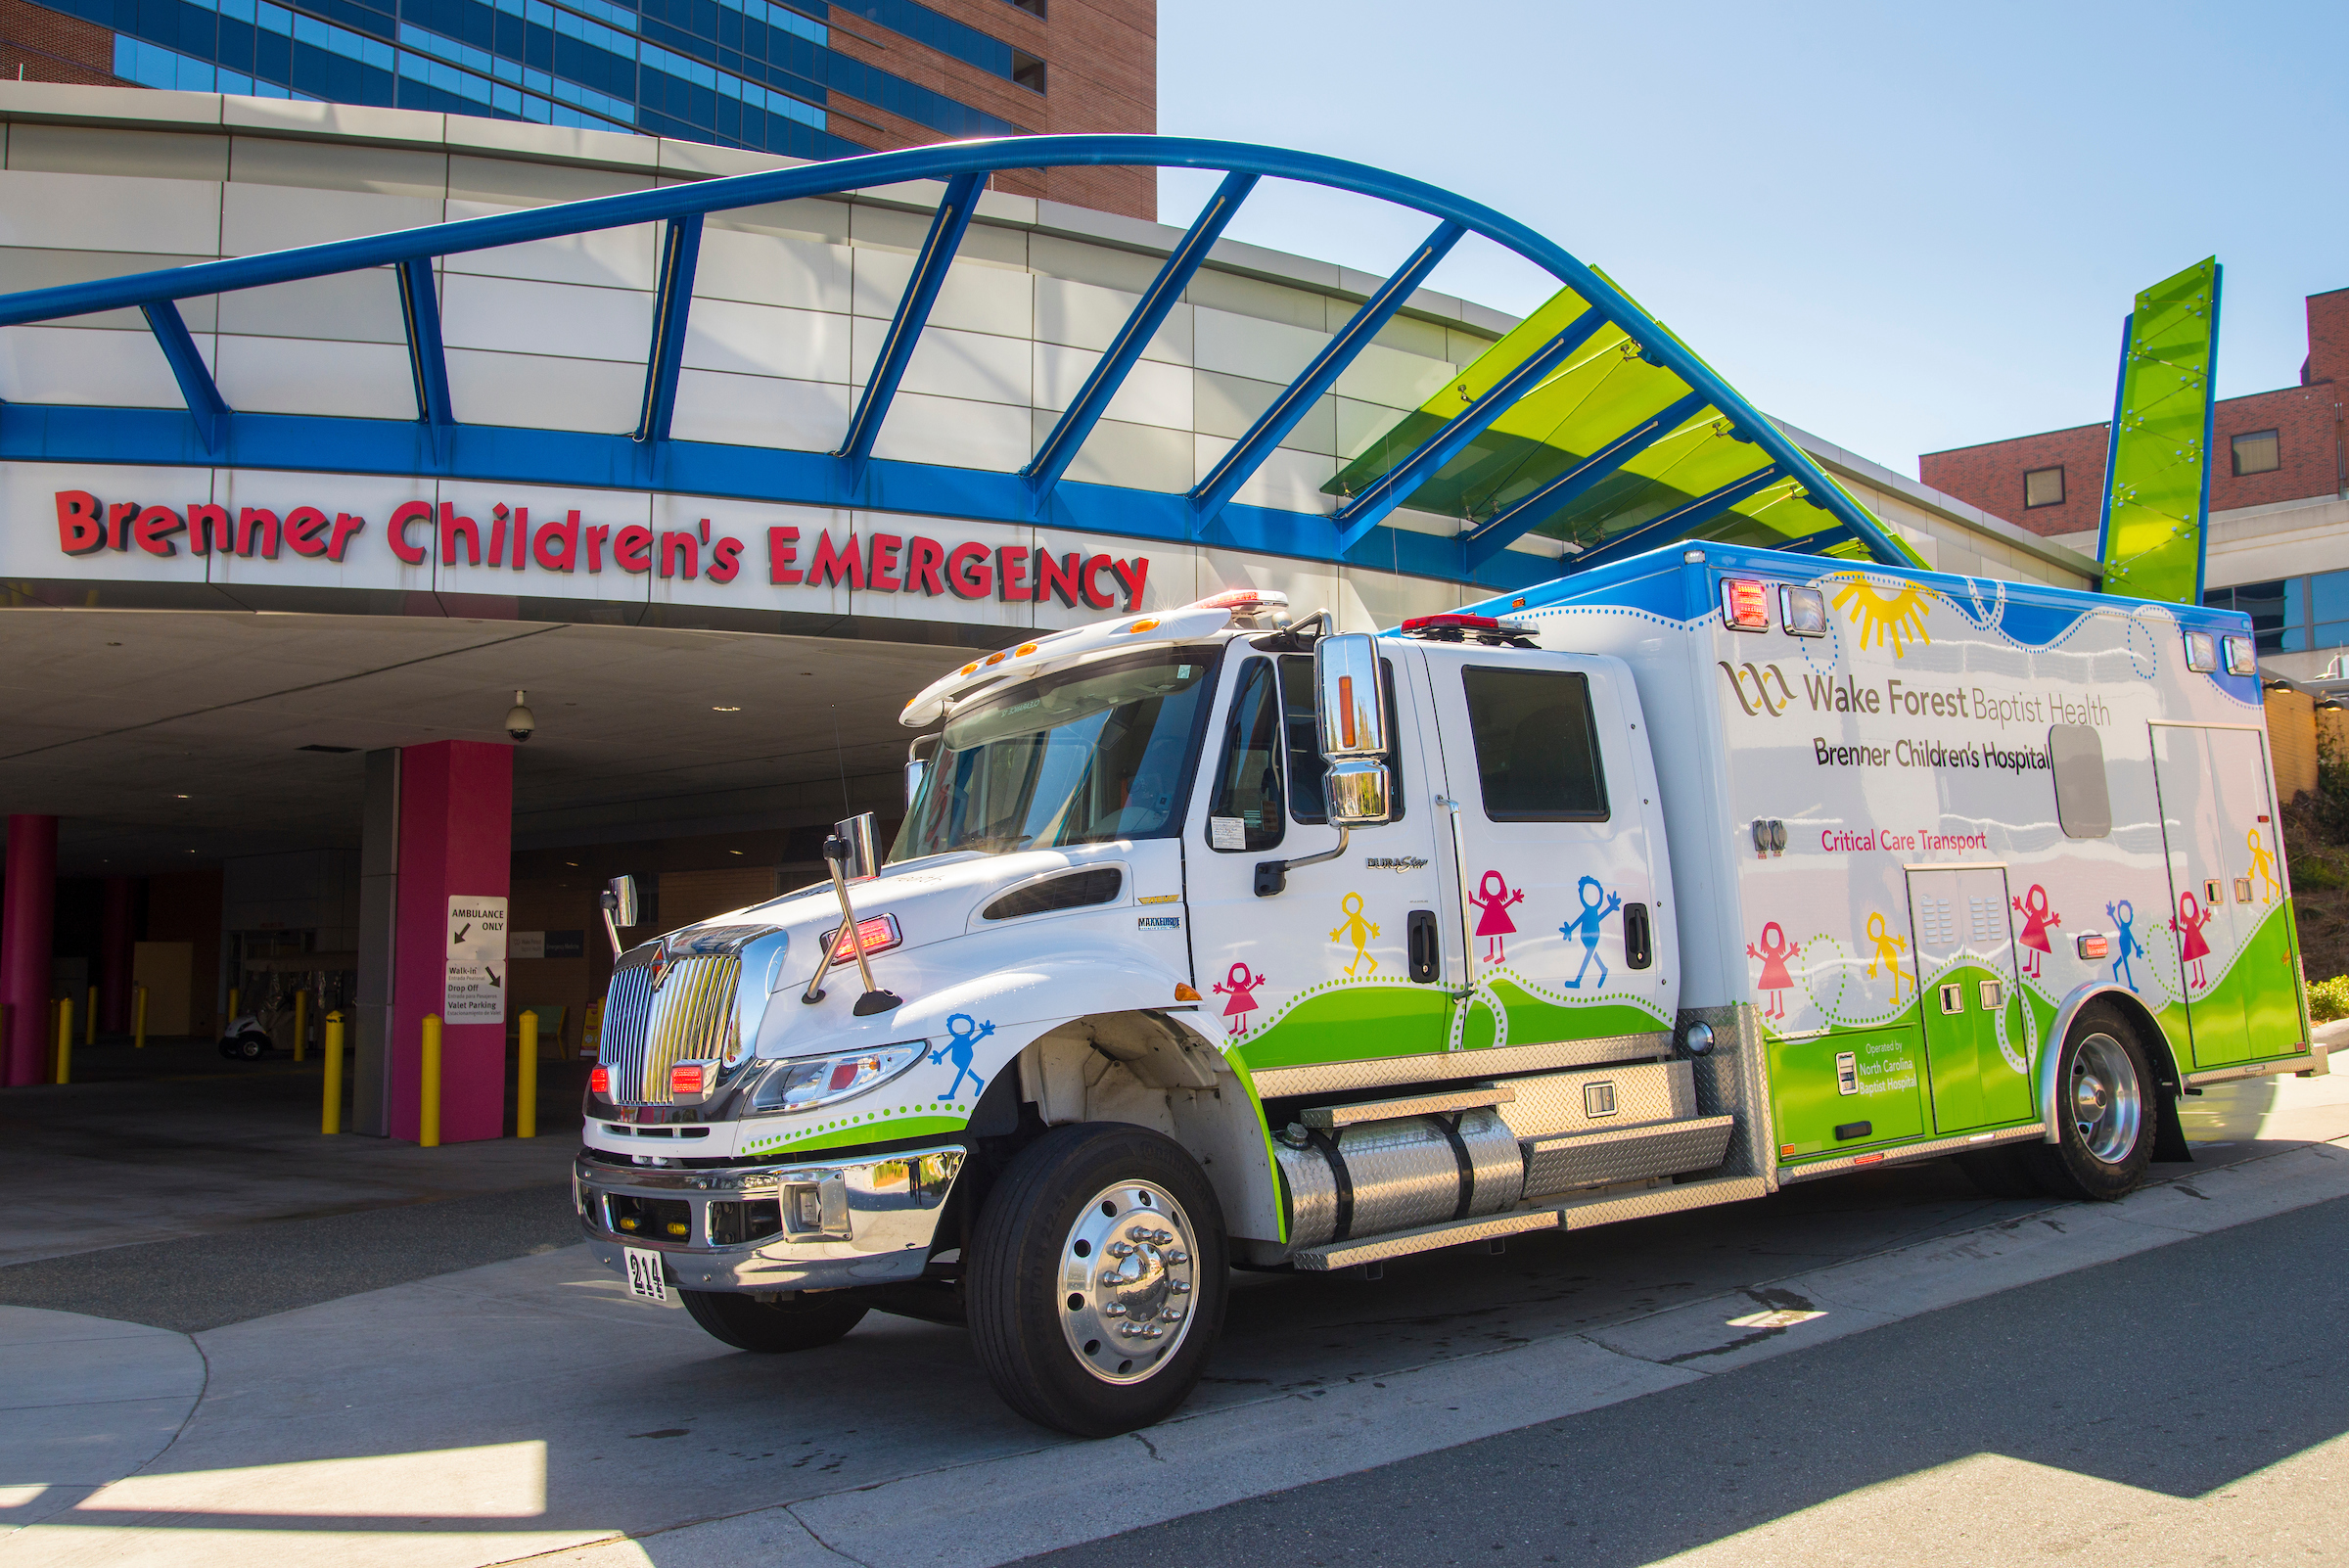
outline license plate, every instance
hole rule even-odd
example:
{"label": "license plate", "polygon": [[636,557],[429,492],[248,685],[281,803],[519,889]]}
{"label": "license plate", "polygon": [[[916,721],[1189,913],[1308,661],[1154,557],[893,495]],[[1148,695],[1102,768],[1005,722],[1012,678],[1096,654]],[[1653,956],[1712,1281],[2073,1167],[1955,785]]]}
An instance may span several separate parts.
{"label": "license plate", "polygon": [[630,1295],[638,1299],[665,1304],[668,1300],[665,1284],[662,1258],[659,1253],[647,1249],[623,1248],[626,1276]]}

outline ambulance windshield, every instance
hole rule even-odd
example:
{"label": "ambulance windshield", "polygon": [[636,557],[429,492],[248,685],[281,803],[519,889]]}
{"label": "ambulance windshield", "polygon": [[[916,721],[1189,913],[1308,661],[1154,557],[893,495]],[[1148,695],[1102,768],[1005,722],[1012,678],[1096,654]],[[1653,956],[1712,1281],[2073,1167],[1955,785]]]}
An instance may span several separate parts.
{"label": "ambulance windshield", "polygon": [[1188,761],[1208,705],[1215,650],[1161,648],[1037,676],[987,700],[948,720],[920,792],[890,853],[892,863],[956,851],[1003,852],[1178,834]]}

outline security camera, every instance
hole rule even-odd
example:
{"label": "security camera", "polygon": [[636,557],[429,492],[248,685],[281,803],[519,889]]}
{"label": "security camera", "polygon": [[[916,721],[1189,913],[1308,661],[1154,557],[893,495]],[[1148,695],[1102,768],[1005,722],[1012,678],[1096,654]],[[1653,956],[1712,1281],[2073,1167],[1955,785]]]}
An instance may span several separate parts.
{"label": "security camera", "polygon": [[535,730],[534,716],[526,702],[527,692],[518,689],[515,694],[515,705],[505,716],[504,727],[513,740],[519,743],[528,741]]}

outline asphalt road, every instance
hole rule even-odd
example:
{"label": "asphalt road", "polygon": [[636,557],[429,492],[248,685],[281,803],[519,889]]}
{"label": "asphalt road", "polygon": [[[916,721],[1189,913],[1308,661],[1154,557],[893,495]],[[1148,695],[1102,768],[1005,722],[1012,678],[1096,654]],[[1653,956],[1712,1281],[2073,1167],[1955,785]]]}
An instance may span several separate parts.
{"label": "asphalt road", "polygon": [[1174,1559],[1188,1567],[1559,1562],[1609,1568],[1692,1554],[1705,1564],[2101,1561],[2226,1564],[2349,1562],[2349,1200],[2336,1200],[1995,1295],[1622,1404],[1027,1559],[1065,1568]]}

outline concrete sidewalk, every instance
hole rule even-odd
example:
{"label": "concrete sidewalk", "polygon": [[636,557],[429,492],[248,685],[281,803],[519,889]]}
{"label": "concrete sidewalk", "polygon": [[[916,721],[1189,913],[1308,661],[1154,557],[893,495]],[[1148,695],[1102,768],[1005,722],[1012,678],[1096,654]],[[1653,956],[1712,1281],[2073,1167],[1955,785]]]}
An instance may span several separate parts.
{"label": "concrete sidewalk", "polygon": [[[1242,1281],[1211,1376],[1182,1417],[1131,1439],[1077,1444],[1025,1425],[994,1401],[957,1331],[875,1315],[835,1348],[795,1358],[740,1356],[705,1336],[678,1311],[632,1303],[579,1246],[425,1279],[184,1336],[152,1337],[105,1323],[57,1324],[52,1314],[0,1324],[0,1333],[89,1346],[119,1334],[151,1371],[116,1371],[105,1355],[6,1359],[0,1406],[86,1435],[85,1463],[61,1463],[41,1441],[0,1452],[6,1506],[0,1564],[201,1563],[299,1554],[358,1564],[462,1568],[554,1550],[585,1565],[839,1561],[819,1541],[867,1565],[987,1565],[1666,1390],[1748,1362],[2348,1193],[2349,1077],[2243,1084],[2195,1102],[2206,1158],[2121,1205],[2065,1207],[1962,1198],[1946,1165],[1795,1188],[1769,1200],[1392,1269],[1383,1283],[1259,1276]],[[1798,1297],[1826,1315],[1775,1330],[1727,1322]],[[207,1369],[200,1397],[164,1347],[174,1339]],[[160,1454],[152,1440],[174,1407],[185,1414]]]}

